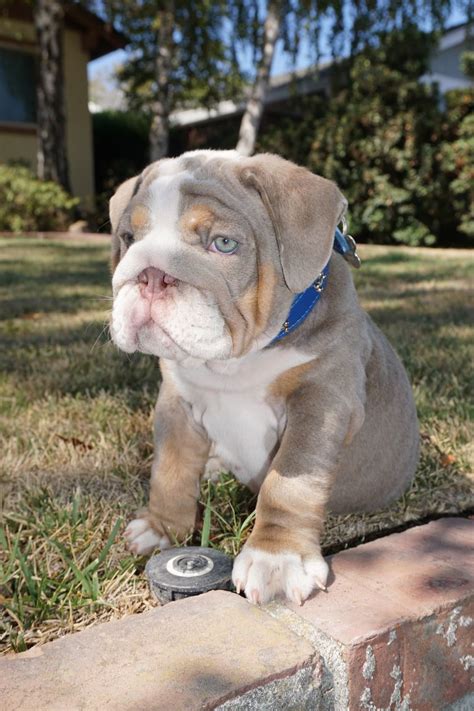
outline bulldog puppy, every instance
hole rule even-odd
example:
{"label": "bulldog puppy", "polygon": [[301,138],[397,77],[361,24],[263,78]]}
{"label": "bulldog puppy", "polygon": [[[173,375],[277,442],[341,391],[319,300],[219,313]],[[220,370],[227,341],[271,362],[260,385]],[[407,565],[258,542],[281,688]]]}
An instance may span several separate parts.
{"label": "bulldog puppy", "polygon": [[[113,230],[113,309],[110,328],[115,345],[127,353],[138,351],[160,357],[163,380],[156,407],[154,459],[148,508],[125,530],[130,550],[139,555],[182,539],[195,525],[199,485],[210,451],[242,482],[258,493],[255,527],[232,569],[234,585],[256,604],[280,594],[300,604],[317,588],[326,587],[328,568],[320,552],[320,538],[326,511],[345,513],[381,508],[401,494],[412,479],[419,456],[417,418],[409,381],[395,352],[358,303],[349,266],[333,249],[334,232],[346,209],[346,201],[334,183],[269,153],[248,158],[231,151],[197,151],[157,162],[120,186],[109,205]],[[319,300],[294,316],[288,316],[298,294],[306,299],[315,281]],[[324,270],[324,290],[317,280]]]}

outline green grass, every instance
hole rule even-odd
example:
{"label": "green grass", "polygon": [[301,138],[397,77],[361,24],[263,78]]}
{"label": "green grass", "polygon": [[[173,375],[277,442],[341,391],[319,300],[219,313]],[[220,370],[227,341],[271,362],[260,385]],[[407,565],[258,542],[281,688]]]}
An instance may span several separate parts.
{"label": "green grass", "polygon": [[[0,528],[0,603],[2,607],[0,638],[4,650],[20,650],[103,620],[146,609],[152,604],[143,577],[144,559],[135,559],[126,552],[121,535],[126,519],[146,501],[152,447],[152,411],[160,381],[157,361],[147,356],[121,354],[108,341],[106,325],[110,298],[107,240],[40,241],[0,239],[0,495],[3,513]],[[356,276],[362,303],[393,342],[409,370],[414,386],[422,429],[422,459],[413,487],[394,506],[370,515],[329,517],[323,543],[327,551],[353,539],[431,514],[462,511],[472,506],[472,351],[474,328],[469,301],[474,267],[471,253],[463,251],[362,247],[363,268]],[[235,556],[252,528],[255,498],[226,473],[216,482],[205,481],[202,486],[203,527],[194,535],[194,543],[206,542]]]}

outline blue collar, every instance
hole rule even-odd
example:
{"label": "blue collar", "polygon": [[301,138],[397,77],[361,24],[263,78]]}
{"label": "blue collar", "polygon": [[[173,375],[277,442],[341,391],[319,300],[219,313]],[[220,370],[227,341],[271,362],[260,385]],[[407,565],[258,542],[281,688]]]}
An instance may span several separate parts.
{"label": "blue collar", "polygon": [[[327,284],[329,272],[329,261],[323,269],[315,281],[304,291],[296,295],[292,303],[287,318],[279,332],[270,343],[270,346],[277,342],[295,330],[306,318],[320,299]],[[355,240],[349,235],[345,234],[336,228],[334,240],[333,249],[344,257],[354,268],[359,268],[360,264],[360,260],[357,254]]]}
{"label": "blue collar", "polygon": [[296,295],[290,308],[287,318],[279,332],[269,344],[272,345],[295,330],[308,315],[312,310],[321,297],[327,282],[329,271],[329,262],[324,268],[315,281],[303,292]]}

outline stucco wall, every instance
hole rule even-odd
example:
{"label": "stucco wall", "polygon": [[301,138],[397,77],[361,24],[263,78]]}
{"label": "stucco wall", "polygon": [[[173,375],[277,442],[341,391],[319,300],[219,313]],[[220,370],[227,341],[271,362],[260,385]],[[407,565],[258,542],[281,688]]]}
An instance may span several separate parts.
{"label": "stucco wall", "polygon": [[28,133],[13,133],[2,131],[0,123],[0,163],[21,160],[29,165],[30,168],[35,169],[37,144],[36,136]]}
{"label": "stucco wall", "polygon": [[[94,198],[92,126],[88,106],[87,62],[89,58],[82,46],[82,38],[79,32],[67,29],[65,33],[65,50],[64,55],[66,84],[65,88],[67,149],[72,193],[80,198],[84,207],[92,207]],[[0,162],[24,159],[34,170],[36,163],[37,140],[34,132],[29,133],[11,126],[7,132],[0,123]],[[35,51],[30,43],[34,41],[35,35],[33,25],[23,22],[0,19],[0,46],[18,48],[25,41],[24,50]],[[9,45],[8,39],[16,42]]]}
{"label": "stucco wall", "polygon": [[3,40],[6,37],[15,41],[22,41],[35,42],[35,31],[32,24],[26,22],[8,19],[0,17],[0,35]]}

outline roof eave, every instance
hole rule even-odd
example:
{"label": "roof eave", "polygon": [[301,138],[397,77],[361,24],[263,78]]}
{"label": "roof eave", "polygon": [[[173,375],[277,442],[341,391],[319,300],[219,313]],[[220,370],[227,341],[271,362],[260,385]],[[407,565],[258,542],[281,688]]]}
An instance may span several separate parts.
{"label": "roof eave", "polygon": [[[65,27],[81,32],[84,49],[89,55],[92,60],[126,46],[128,42],[126,36],[116,30],[113,26],[77,4],[69,2],[65,7]],[[1,5],[0,17],[32,23],[33,17],[31,6],[24,2],[12,0],[8,0]]]}
{"label": "roof eave", "polygon": [[96,59],[118,49],[123,49],[128,43],[126,36],[116,30],[111,24],[106,22],[94,14],[75,4],[68,4],[66,7],[66,13],[65,18],[66,26],[80,30],[83,34],[83,43],[85,48],[88,52],[91,60]]}

